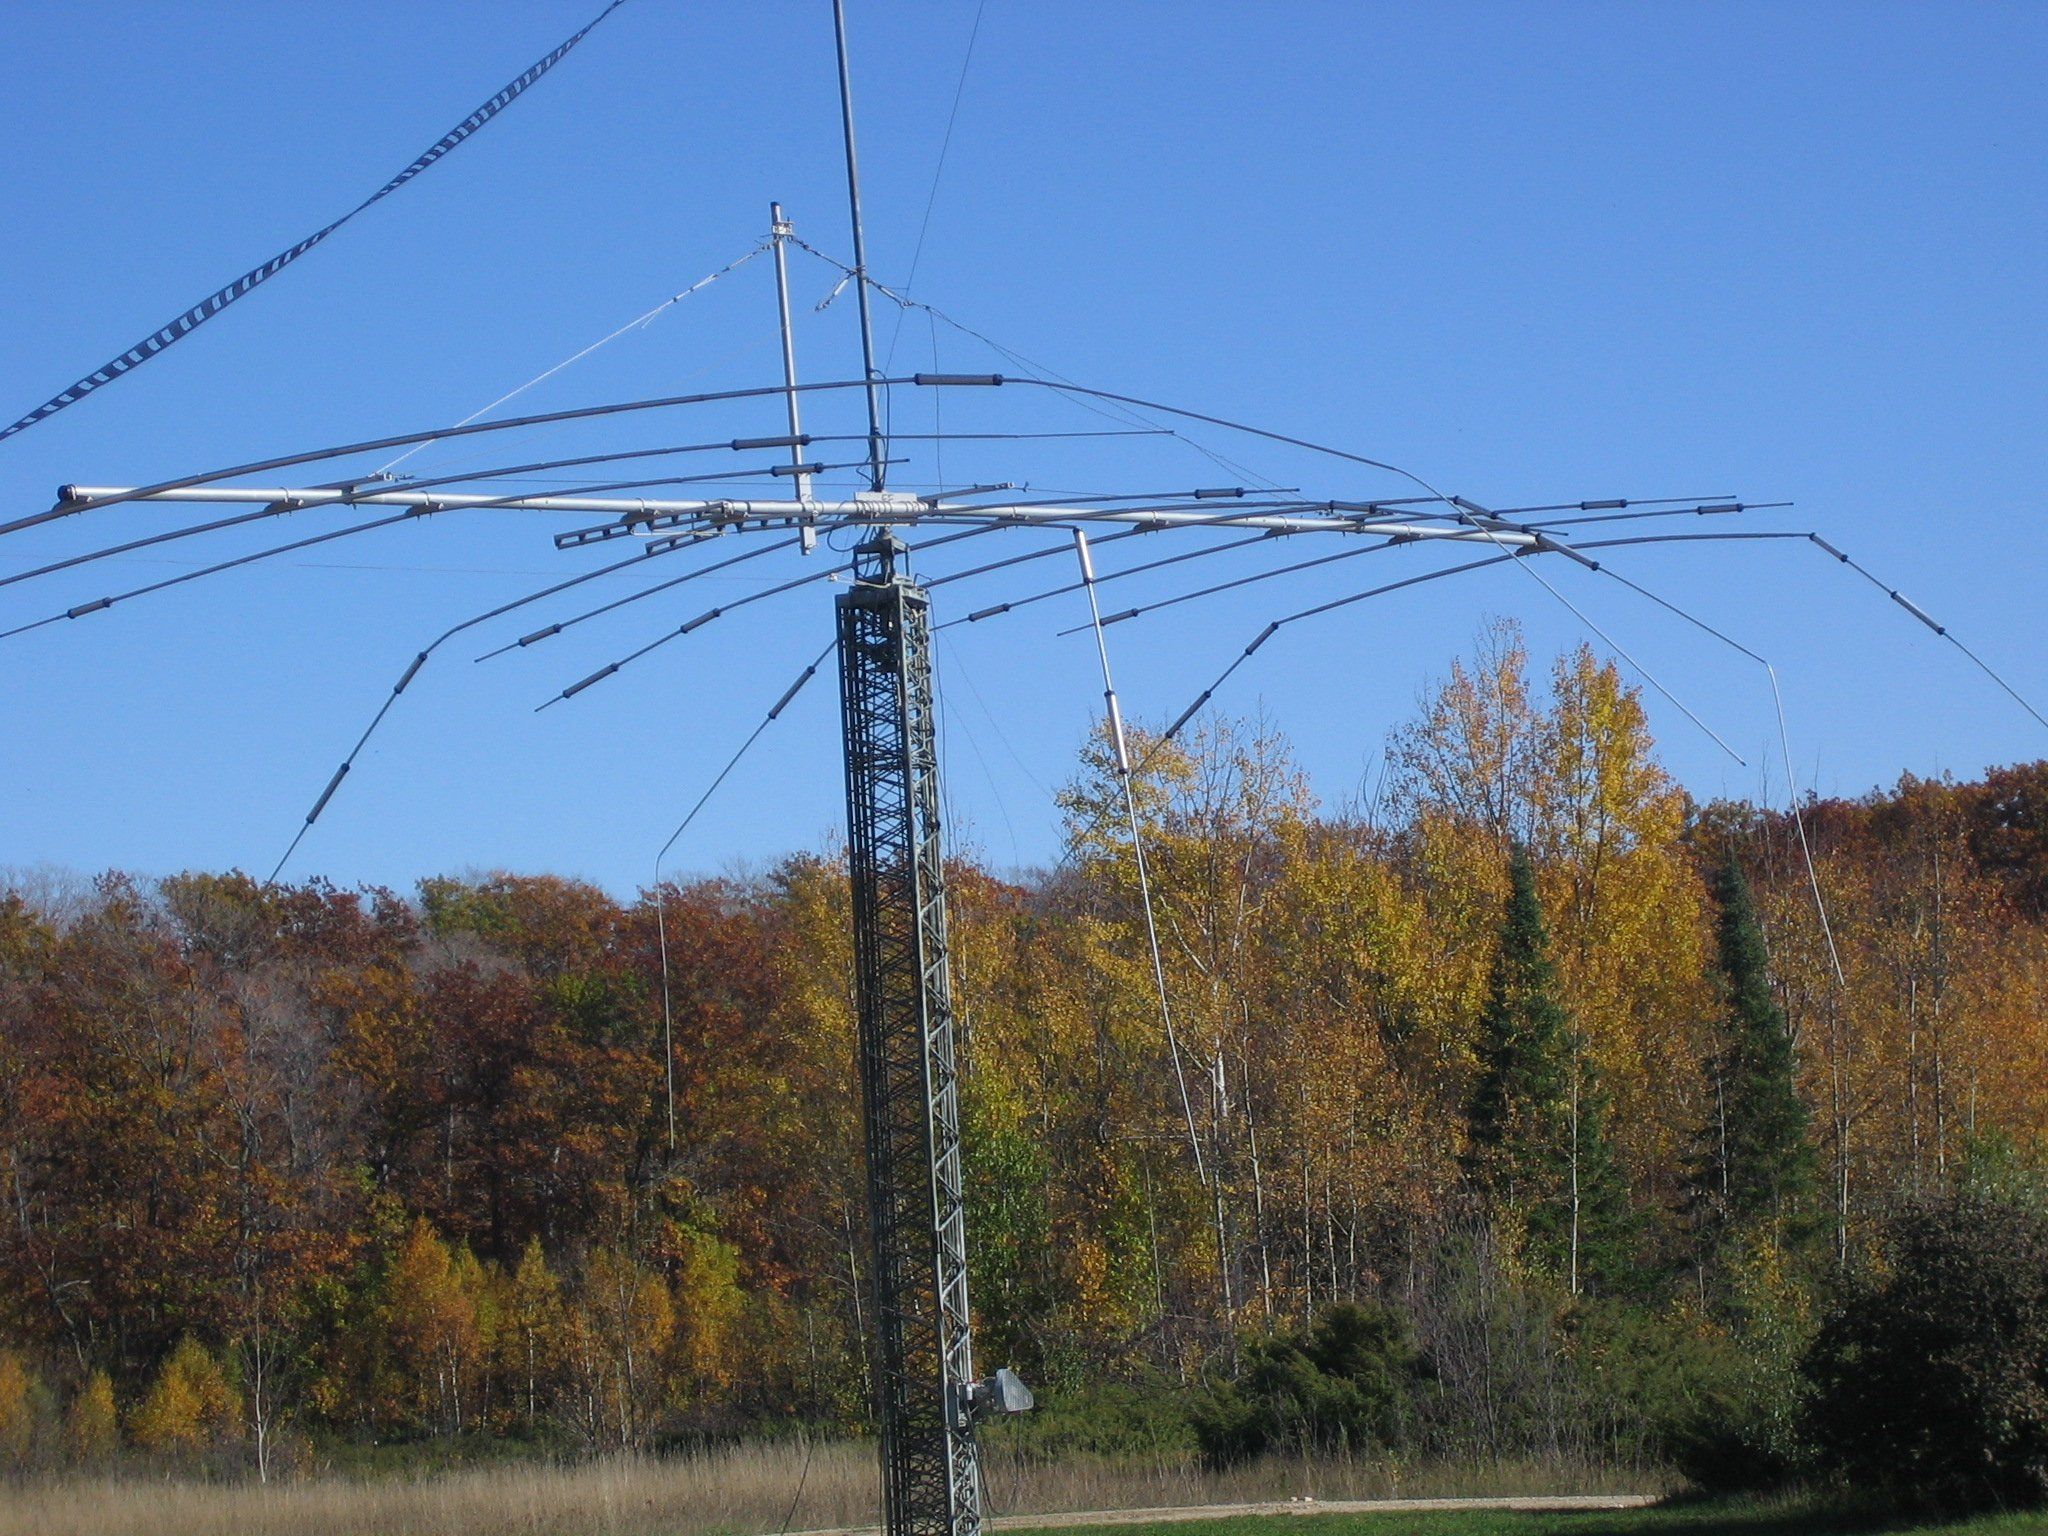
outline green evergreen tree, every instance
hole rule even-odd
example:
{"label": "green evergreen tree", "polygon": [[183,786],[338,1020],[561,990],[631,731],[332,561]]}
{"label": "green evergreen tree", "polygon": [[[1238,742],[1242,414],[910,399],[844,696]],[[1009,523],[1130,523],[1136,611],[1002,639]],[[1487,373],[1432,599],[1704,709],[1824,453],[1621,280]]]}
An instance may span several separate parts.
{"label": "green evergreen tree", "polygon": [[1472,1185],[1497,1213],[1517,1216],[1537,1253],[1574,1287],[1604,1284],[1626,1270],[1631,1255],[1633,1219],[1624,1182],[1607,1136],[1607,1100],[1560,999],[1531,859],[1519,845],[1511,855],[1509,892],[1480,1026],[1480,1072],[1467,1108],[1468,1134],[1463,1166]]}
{"label": "green evergreen tree", "polygon": [[1561,1186],[1568,1141],[1568,1025],[1556,992],[1555,968],[1548,955],[1548,937],[1536,891],[1533,866],[1525,849],[1517,844],[1510,862],[1510,889],[1479,1027],[1479,1075],[1467,1107],[1468,1133],[1464,1164],[1467,1176],[1483,1196],[1517,1205],[1543,1190],[1554,1194]]}
{"label": "green evergreen tree", "polygon": [[1626,1177],[1616,1155],[1610,1132],[1611,1103],[1596,1064],[1575,1035],[1573,1068],[1577,1086],[1573,1125],[1573,1160],[1570,1196],[1577,1201],[1576,1232],[1568,1258],[1572,1288],[1608,1293],[1623,1289],[1637,1273],[1643,1226],[1631,1201]]}
{"label": "green evergreen tree", "polygon": [[1747,879],[1732,854],[1722,864],[1713,886],[1717,905],[1717,984],[1722,1000],[1721,1047],[1712,1066],[1714,1102],[1705,1140],[1703,1203],[1718,1226],[1749,1230],[1762,1223],[1782,1224],[1797,1216],[1810,1192],[1815,1170],[1808,1113],[1796,1090],[1796,1054],[1788,1024],[1770,990],[1766,944]]}

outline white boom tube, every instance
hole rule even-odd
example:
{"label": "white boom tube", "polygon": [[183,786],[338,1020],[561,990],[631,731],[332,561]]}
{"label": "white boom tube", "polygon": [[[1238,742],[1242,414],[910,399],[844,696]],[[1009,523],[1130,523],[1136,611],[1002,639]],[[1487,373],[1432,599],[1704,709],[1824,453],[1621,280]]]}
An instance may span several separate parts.
{"label": "white boom tube", "polygon": [[1537,536],[1514,528],[1397,522],[1366,514],[1257,514],[1238,517],[1225,512],[1004,505],[934,505],[911,498],[861,496],[848,500],[663,499],[560,496],[508,496],[466,492],[418,491],[353,491],[332,488],[192,487],[134,496],[131,487],[65,486],[65,499],[127,498],[136,501],[237,505],[258,504],[294,510],[334,505],[416,507],[439,510],[488,509],[608,515],[626,519],[697,516],[712,526],[770,525],[820,519],[899,524],[920,519],[1063,526],[1076,521],[1122,523],[1154,527],[1187,526],[1287,533],[1351,533],[1403,539],[1481,542],[1514,547],[1535,547]]}

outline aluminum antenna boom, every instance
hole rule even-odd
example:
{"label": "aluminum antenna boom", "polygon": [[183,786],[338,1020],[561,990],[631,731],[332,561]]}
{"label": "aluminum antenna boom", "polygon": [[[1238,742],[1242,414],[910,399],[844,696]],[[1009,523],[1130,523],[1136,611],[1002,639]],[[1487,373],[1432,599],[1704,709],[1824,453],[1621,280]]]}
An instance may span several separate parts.
{"label": "aluminum antenna boom", "polygon": [[[1078,518],[1159,527],[1216,525],[1215,514],[1191,509],[1048,507],[1023,503],[938,506],[915,496],[860,495],[850,499],[759,499],[746,497],[674,499],[391,490],[366,493],[317,488],[202,486],[155,491],[105,486],[68,486],[80,499],[271,505],[295,510],[326,505],[424,507],[447,511],[471,508],[607,514],[623,518],[696,516],[704,527],[775,526],[820,520],[858,524],[907,524],[935,520],[1028,526],[1036,524],[1062,525]],[[1459,524],[1393,521],[1369,514],[1315,512],[1277,513],[1233,518],[1230,526],[1262,531],[1367,534],[1385,537],[1534,545],[1535,535],[1507,529],[1488,534]]]}

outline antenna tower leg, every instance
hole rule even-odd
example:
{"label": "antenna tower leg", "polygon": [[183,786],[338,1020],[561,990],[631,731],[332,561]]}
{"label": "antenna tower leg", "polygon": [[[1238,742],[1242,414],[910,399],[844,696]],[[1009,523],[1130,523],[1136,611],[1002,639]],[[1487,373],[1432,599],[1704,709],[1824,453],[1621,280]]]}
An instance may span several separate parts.
{"label": "antenna tower leg", "polygon": [[859,1035],[876,1324],[875,1389],[886,1536],[979,1536],[982,1516],[967,1278],[957,1087],[950,988],[928,598],[903,569],[904,546],[885,530],[858,550],[854,585],[837,599]]}

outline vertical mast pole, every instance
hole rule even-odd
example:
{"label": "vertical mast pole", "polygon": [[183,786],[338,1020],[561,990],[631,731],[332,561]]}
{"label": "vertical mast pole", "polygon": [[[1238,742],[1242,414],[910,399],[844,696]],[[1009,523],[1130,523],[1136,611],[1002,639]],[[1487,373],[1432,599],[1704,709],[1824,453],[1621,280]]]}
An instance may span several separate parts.
{"label": "vertical mast pole", "polygon": [[[875,1310],[873,1392],[879,1434],[884,1536],[982,1536],[982,1485],[975,1426],[989,1414],[1025,1411],[1032,1395],[1007,1369],[983,1382],[974,1379],[957,1063],[955,1058],[929,598],[910,578],[906,548],[885,525],[856,550],[852,587],[837,600],[855,980]],[[833,0],[844,141],[867,410],[870,490],[885,490],[884,450],[862,224],[843,0]]]}
{"label": "vertical mast pole", "polygon": [[[800,418],[786,254],[786,241],[793,232],[793,226],[786,218],[781,204],[774,201],[771,205],[771,233],[775,269],[791,463],[800,470],[794,477],[798,501],[810,500],[810,476],[800,471],[804,461],[804,446]],[[815,531],[807,518],[801,530],[804,553],[809,553],[815,544]]]}
{"label": "vertical mast pole", "polygon": [[874,356],[872,322],[867,276],[843,0],[833,0],[843,134],[852,234],[854,273],[861,336],[868,428],[870,490],[877,492],[884,490],[884,451],[880,423],[880,400]]}

